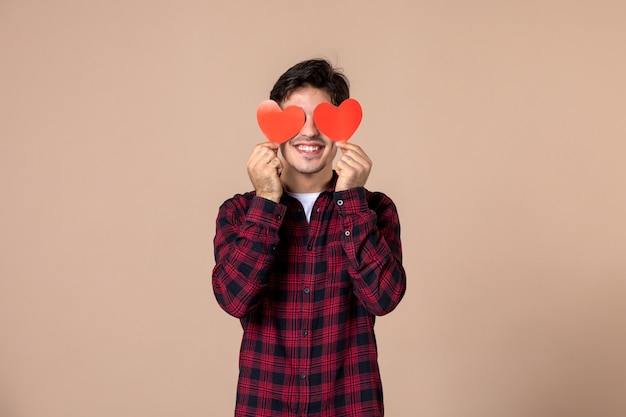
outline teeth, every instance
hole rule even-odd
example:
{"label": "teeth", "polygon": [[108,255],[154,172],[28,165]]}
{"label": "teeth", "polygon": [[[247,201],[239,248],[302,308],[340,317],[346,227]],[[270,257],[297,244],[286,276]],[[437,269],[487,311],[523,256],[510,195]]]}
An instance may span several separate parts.
{"label": "teeth", "polygon": [[296,147],[298,148],[297,149],[304,152],[314,152],[318,150],[321,147],[317,146],[304,145],[300,145]]}

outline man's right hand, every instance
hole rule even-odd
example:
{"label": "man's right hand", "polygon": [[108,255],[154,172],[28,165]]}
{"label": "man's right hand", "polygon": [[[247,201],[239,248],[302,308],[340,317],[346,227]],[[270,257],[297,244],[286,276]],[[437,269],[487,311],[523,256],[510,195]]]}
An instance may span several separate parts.
{"label": "man's right hand", "polygon": [[255,147],[247,163],[247,168],[248,174],[256,192],[256,195],[276,202],[279,202],[283,192],[283,187],[279,177],[282,170],[282,163],[278,155],[278,151],[279,145],[272,142],[264,142]]}

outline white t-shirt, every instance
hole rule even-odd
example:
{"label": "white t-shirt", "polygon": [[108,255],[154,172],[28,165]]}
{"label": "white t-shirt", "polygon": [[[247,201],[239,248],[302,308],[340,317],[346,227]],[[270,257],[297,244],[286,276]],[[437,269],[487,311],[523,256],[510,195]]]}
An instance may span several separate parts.
{"label": "white t-shirt", "polygon": [[321,193],[322,192],[310,193],[297,193],[287,192],[287,194],[299,200],[303,207],[306,215],[307,221],[310,222],[311,215],[313,206],[316,200]]}

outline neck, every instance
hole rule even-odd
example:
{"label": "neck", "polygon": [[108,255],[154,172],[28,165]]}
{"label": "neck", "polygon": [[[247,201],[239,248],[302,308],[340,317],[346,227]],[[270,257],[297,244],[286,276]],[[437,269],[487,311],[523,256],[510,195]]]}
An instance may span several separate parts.
{"label": "neck", "polygon": [[304,174],[294,170],[286,172],[284,170],[281,175],[281,181],[285,190],[295,193],[310,193],[321,192],[327,189],[332,179],[332,170],[326,170],[312,174]]}

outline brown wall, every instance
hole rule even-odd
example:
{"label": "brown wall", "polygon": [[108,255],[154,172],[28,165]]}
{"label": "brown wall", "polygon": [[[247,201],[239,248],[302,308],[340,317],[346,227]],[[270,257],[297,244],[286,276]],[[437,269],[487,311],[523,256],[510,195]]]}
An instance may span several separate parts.
{"label": "brown wall", "polygon": [[377,323],[387,411],[391,417],[616,417],[626,415],[626,43],[626,4],[622,1],[364,1],[360,0],[215,2],[210,0],[38,1],[0,1],[0,417],[82,417],[229,416],[233,411],[240,326],[217,307],[210,285],[214,223],[218,205],[232,194],[250,189],[244,164],[253,145],[264,140],[253,117],[279,73],[298,60],[322,55],[344,68],[364,109],[364,121],[353,140],[365,148],[375,162],[368,188],[388,192],[400,209],[409,290],[400,308]]}

